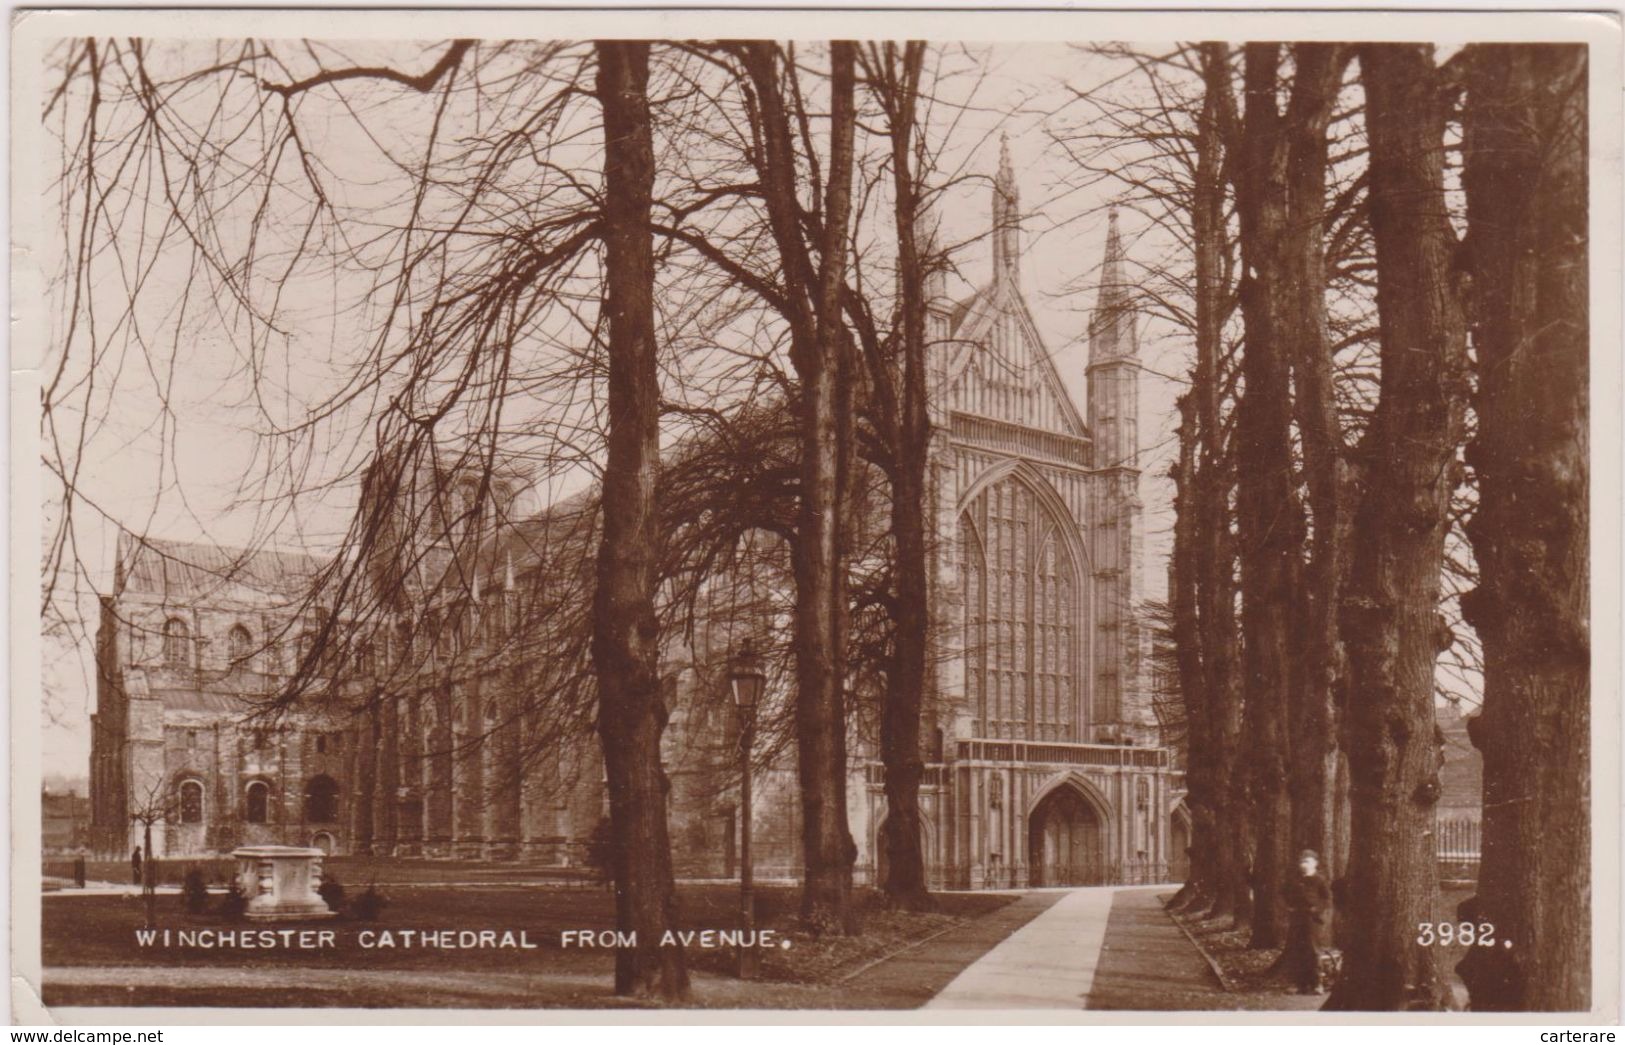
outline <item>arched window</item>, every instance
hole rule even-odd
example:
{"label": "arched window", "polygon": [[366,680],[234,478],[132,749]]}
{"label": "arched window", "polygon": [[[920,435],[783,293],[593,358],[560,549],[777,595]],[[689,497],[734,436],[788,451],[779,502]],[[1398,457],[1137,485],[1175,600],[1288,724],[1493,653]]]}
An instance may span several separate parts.
{"label": "arched window", "polygon": [[479,482],[470,476],[458,479],[450,491],[450,496],[445,506],[446,518],[446,537],[452,545],[460,544],[473,529],[474,513],[479,493]]}
{"label": "arched window", "polygon": [[1060,528],[1071,523],[1055,516],[1026,482],[1012,475],[990,485],[960,517],[967,694],[978,719],[976,727],[982,736],[1038,740],[1075,741],[1080,734],[1078,679],[1081,674],[1079,574]]}
{"label": "arched window", "polygon": [[456,510],[466,517],[472,513],[478,500],[480,484],[478,480],[470,476],[459,481],[457,487]]}
{"label": "arched window", "polygon": [[402,620],[398,624],[395,630],[394,659],[394,666],[398,668],[408,666],[413,662],[414,638],[412,626],[408,621]]}
{"label": "arched window", "polygon": [[1139,859],[1145,860],[1151,847],[1152,832],[1151,791],[1149,782],[1142,777],[1136,781],[1136,799],[1137,815],[1135,819],[1135,847]]}
{"label": "arched window", "polygon": [[245,668],[250,666],[254,651],[254,644],[251,632],[242,623],[233,626],[228,634],[228,653],[232,668]]}
{"label": "arched window", "polygon": [[339,819],[339,785],[330,777],[324,774],[312,778],[307,785],[305,795],[305,820],[311,823],[333,823]]}
{"label": "arched window", "polygon": [[204,794],[202,785],[198,780],[189,779],[180,783],[179,794],[180,819],[183,824],[194,824],[203,822],[203,802]]}
{"label": "arched window", "polygon": [[188,625],[179,617],[167,619],[163,627],[163,655],[165,663],[172,667],[184,667],[190,663],[190,633]]}
{"label": "arched window", "polygon": [[270,790],[269,785],[262,781],[254,781],[249,784],[246,791],[245,818],[249,823],[266,823],[269,818],[269,810]]}

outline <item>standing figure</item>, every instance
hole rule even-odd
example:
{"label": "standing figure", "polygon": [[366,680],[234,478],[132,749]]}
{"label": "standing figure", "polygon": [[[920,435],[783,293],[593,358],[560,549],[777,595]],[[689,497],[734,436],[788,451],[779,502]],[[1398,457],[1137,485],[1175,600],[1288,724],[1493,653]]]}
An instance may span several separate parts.
{"label": "standing figure", "polygon": [[1282,957],[1288,976],[1300,993],[1311,994],[1321,992],[1321,955],[1327,944],[1328,913],[1331,905],[1331,891],[1326,881],[1318,873],[1318,855],[1312,850],[1305,850],[1299,855],[1298,868],[1300,873],[1291,880],[1285,897],[1290,916],[1285,952]]}
{"label": "standing figure", "polygon": [[142,885],[142,848],[138,845],[132,850],[131,861],[133,883],[137,886]]}

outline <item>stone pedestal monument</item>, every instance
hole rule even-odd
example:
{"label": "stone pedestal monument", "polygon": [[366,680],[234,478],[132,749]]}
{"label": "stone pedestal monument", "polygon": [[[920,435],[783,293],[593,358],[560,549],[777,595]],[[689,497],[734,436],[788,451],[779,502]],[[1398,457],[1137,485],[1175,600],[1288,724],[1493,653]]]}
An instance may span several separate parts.
{"label": "stone pedestal monument", "polygon": [[238,863],[237,884],[249,901],[245,915],[250,919],[264,921],[305,920],[331,917],[334,913],[317,892],[321,879],[321,861],[323,854],[320,849],[274,845],[240,847],[231,853]]}

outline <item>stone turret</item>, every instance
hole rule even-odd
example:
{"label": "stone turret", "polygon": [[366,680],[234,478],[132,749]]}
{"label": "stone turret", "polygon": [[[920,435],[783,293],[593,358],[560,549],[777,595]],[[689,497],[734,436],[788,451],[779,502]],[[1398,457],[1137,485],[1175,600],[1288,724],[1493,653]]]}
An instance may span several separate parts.
{"label": "stone turret", "polygon": [[1089,323],[1088,422],[1095,443],[1094,465],[1097,469],[1123,468],[1137,471],[1137,382],[1139,358],[1135,304],[1126,273],[1126,262],[1116,209],[1111,210],[1098,298]]}
{"label": "stone turret", "polygon": [[999,165],[993,188],[992,205],[993,267],[993,281],[1007,280],[1015,287],[1019,288],[1021,247],[1020,236],[1020,198],[1011,160],[1007,139],[1001,136]]}
{"label": "stone turret", "polygon": [[1149,710],[1149,696],[1143,683],[1144,663],[1143,639],[1138,621],[1138,604],[1143,588],[1139,570],[1142,518],[1139,485],[1137,414],[1139,357],[1135,303],[1116,209],[1110,212],[1098,297],[1089,324],[1088,400],[1087,421],[1093,441],[1093,468],[1098,478],[1090,512],[1090,541],[1097,582],[1094,722],[1112,737],[1131,735]]}

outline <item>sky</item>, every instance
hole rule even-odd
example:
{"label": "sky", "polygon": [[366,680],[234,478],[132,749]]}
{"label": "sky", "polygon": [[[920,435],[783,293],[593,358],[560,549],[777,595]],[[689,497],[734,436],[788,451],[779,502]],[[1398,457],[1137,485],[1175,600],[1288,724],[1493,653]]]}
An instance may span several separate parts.
{"label": "sky", "polygon": [[[76,510],[74,533],[84,574],[75,581],[80,621],[68,620],[68,641],[47,645],[44,753],[45,772],[76,775],[87,767],[93,672],[89,646],[97,592],[108,590],[118,526],[160,537],[235,545],[255,541],[291,548],[330,546],[353,505],[353,486],[266,504],[256,480],[266,467],[264,432],[271,418],[289,422],[341,379],[351,346],[367,337],[376,313],[350,306],[369,277],[355,274],[290,280],[283,296],[285,315],[277,338],[257,343],[228,305],[178,298],[184,275],[171,259],[155,259],[139,319],[147,352],[108,356],[95,370],[102,408],[81,463],[80,490],[104,515]],[[1023,286],[1047,346],[1080,412],[1085,404],[1086,330],[1114,184],[1084,178],[1053,140],[1089,119],[1070,88],[1110,81],[1118,70],[1106,59],[1061,45],[1001,46],[971,55],[949,52],[944,62],[962,71],[944,83],[954,126],[945,132],[944,166],[967,176],[942,194],[938,207],[945,242],[964,242],[950,293],[962,296],[989,273],[990,186],[1001,135],[1007,139],[1023,202]],[[1172,457],[1173,407],[1190,349],[1176,333],[1147,320],[1141,331],[1140,458],[1146,534],[1145,597],[1163,596],[1171,531],[1171,490],[1165,474]],[[302,121],[316,149],[332,157],[329,175],[357,208],[380,195],[403,155],[392,142],[349,141],[342,116],[317,109]],[[335,432],[308,445],[307,482],[354,467],[357,444]],[[1134,212],[1124,211],[1121,221],[1131,260],[1167,249]],[[371,45],[378,57],[412,68],[431,47]],[[47,298],[54,336],[60,337],[68,287],[58,284]],[[297,238],[300,216],[290,213],[277,234]],[[260,368],[259,396],[250,394],[247,371]],[[161,388],[172,406],[167,415],[157,407]],[[123,288],[102,285],[91,292],[111,295]]]}

